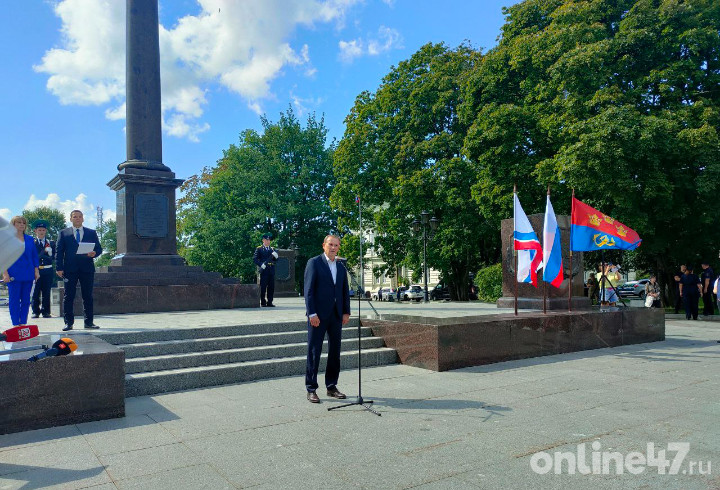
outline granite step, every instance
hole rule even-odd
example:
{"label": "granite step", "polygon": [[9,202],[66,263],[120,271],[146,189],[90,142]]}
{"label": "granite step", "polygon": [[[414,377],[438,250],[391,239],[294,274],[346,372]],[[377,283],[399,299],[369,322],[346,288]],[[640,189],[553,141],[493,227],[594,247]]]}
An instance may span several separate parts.
{"label": "granite step", "polygon": [[[114,344],[124,350],[127,359],[144,357],[170,355],[212,351],[298,343],[307,341],[307,330],[295,330],[295,331],[271,333],[263,333],[215,337],[171,340],[125,344]],[[355,328],[344,328],[341,336],[345,339],[356,339],[359,331]],[[361,337],[370,336],[372,330],[368,327],[361,327]]]}
{"label": "granite step", "polygon": [[[200,388],[204,387],[238,383],[270,378],[292,376],[303,376],[306,368],[306,359],[305,355],[275,359],[269,359],[226,364],[149,372],[126,374],[126,397],[132,397]],[[397,352],[393,349],[383,347],[362,350],[362,365],[366,367],[393,364],[397,362]],[[341,353],[341,363],[346,369],[356,367],[358,363],[358,351],[348,351]],[[324,371],[327,357],[322,355],[320,371]],[[298,379],[300,391],[302,387],[302,380]]]}
{"label": "granite step", "polygon": [[[150,330],[140,330],[112,333],[99,331],[96,335],[109,343],[115,345],[190,339],[199,339],[256,334],[301,331],[307,328],[307,321],[291,321],[293,322],[264,323],[241,325],[224,325],[182,329],[173,329],[170,323],[166,329]],[[349,323],[342,330],[357,330],[357,319],[351,319]]]}
{"label": "granite step", "polygon": [[[279,345],[256,346],[244,348],[216,350],[201,352],[190,352],[182,354],[159,355],[126,359],[125,367],[127,374],[160,371],[185,368],[236,363],[249,361],[270,360],[281,358],[306,356],[307,350],[307,342],[299,342]],[[384,347],[384,339],[377,337],[364,337],[361,342],[363,350]],[[351,351],[357,348],[357,338],[351,338],[341,341],[341,351]],[[327,340],[324,344],[324,351],[327,351]]]}

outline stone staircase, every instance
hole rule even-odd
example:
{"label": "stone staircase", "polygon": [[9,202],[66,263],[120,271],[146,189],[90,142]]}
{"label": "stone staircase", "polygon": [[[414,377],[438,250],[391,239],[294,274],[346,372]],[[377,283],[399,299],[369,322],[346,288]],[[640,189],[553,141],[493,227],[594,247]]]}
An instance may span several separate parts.
{"label": "stone staircase", "polygon": [[[306,321],[284,323],[141,331],[121,333],[98,333],[96,336],[124,350],[126,358],[126,397],[131,397],[288,376],[304,376],[306,363],[307,341]],[[382,338],[372,336],[370,328],[364,326],[361,330],[362,362],[363,367],[393,364],[397,362],[396,350],[385,347]],[[357,319],[353,319],[343,330],[341,365],[347,370],[358,366],[358,338]],[[326,354],[321,361],[321,371],[325,370]],[[327,341],[322,351],[327,352]]]}

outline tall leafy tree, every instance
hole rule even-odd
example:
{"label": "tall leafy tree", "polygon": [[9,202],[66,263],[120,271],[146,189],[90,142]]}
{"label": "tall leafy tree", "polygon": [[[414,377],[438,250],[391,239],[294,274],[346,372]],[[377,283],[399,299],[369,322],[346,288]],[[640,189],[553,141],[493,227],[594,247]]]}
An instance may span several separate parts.
{"label": "tall leafy tree", "polygon": [[66,218],[59,210],[45,206],[39,206],[29,210],[24,210],[22,214],[28,221],[28,227],[26,232],[31,235],[35,222],[42,219],[48,222],[47,235],[48,238],[54,240],[58,237],[60,231],[66,227]]}
{"label": "tall leafy tree", "polygon": [[[201,265],[208,270],[218,271],[227,276],[238,276],[246,282],[255,282],[255,267],[252,261],[253,249],[261,243],[261,235],[268,231],[273,234],[276,246],[286,248],[293,246],[298,248],[298,271],[302,271],[308,258],[320,252],[324,235],[337,230],[336,216],[330,207],[329,196],[333,186],[332,161],[334,143],[327,144],[327,129],[322,118],[318,120],[314,114],[309,116],[303,127],[290,107],[275,123],[262,117],[263,133],[248,129],[241,133],[239,144],[230,146],[214,168],[205,168],[201,175],[190,178],[183,185],[184,196],[180,199],[179,220],[180,250],[191,264]],[[295,276],[301,281],[300,272]]]}
{"label": "tall leafy tree", "polygon": [[527,0],[505,10],[507,18],[500,42],[475,68],[465,88],[467,94],[460,114],[469,127],[464,153],[478,165],[480,177],[472,192],[479,209],[487,218],[511,213],[512,184],[520,185],[528,211],[541,211],[545,185],[552,184],[556,211],[569,214],[571,189],[578,197],[636,229],[644,239],[642,247],[627,256],[636,267],[661,272],[667,281],[679,263],[717,255],[720,230],[714,223],[716,213],[699,211],[713,206],[720,189],[720,33],[720,3],[710,0],[677,1],[673,0]]}
{"label": "tall leafy tree", "polygon": [[103,249],[103,254],[97,259],[95,261],[95,266],[104,266],[108,265],[117,252],[117,239],[116,220],[107,220],[103,222],[102,227],[98,227],[97,231],[100,236],[100,242]]}
{"label": "tall leafy tree", "polygon": [[422,242],[411,232],[411,223],[425,209],[440,220],[438,232],[428,246],[428,266],[440,270],[450,285],[453,299],[467,299],[469,273],[496,251],[485,246],[484,238],[493,228],[480,220],[473,204],[470,189],[476,178],[473,164],[461,153],[466,130],[457,114],[465,76],[480,59],[479,53],[466,44],[452,50],[442,44],[426,44],[410,58],[391,70],[375,93],[361,92],[346,120],[346,130],[335,154],[335,171],[338,181],[332,195],[333,204],[341,210],[341,225],[345,231],[358,230],[358,218],[355,197],[360,196],[368,227],[374,229],[376,251],[386,264],[386,271],[392,276],[398,265],[404,264],[422,271]]}

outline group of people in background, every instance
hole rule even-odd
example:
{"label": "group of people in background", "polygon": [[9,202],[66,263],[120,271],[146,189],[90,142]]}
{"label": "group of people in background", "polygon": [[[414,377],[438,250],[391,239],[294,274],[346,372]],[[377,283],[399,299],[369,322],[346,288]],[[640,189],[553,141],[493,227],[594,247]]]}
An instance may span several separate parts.
{"label": "group of people in background", "polygon": [[[681,307],[685,310],[686,318],[697,320],[699,315],[699,299],[703,298],[703,308],[702,315],[707,316],[714,315],[716,304],[720,310],[720,301],[717,296],[720,279],[713,270],[708,261],[701,263],[702,271],[699,276],[694,273],[693,265],[681,265],[678,273],[674,276],[675,286],[675,314],[679,313]],[[622,279],[618,267],[609,263],[598,266],[598,272],[590,273],[587,283],[588,295],[592,304],[615,306],[618,299],[616,288]],[[662,292],[656,276],[652,274],[645,286],[645,306],[660,308],[662,304]]]}
{"label": "group of people in background", "polygon": [[[674,276],[676,287],[676,296],[675,313],[679,313],[681,304],[684,308],[687,320],[692,319],[697,321],[699,313],[699,300],[702,296],[703,302],[703,316],[715,315],[715,303],[717,302],[718,286],[718,279],[708,261],[704,261],[701,265],[702,269],[700,276],[696,275],[692,265],[681,265],[679,272]],[[720,308],[720,302],[717,307]]]}
{"label": "group of people in background", "polygon": [[[53,270],[56,262],[56,275],[64,281],[64,294],[63,303],[65,327],[64,331],[72,330],[74,322],[74,310],[73,306],[78,282],[80,283],[84,313],[84,326],[88,329],[98,329],[93,320],[93,312],[94,258],[103,253],[96,231],[83,226],[84,218],[81,210],[73,210],[70,215],[71,226],[62,230],[56,242],[46,238],[48,223],[40,219],[34,223],[35,239],[25,233],[29,223],[24,216],[16,216],[11,219],[11,225],[15,227],[17,239],[25,244],[25,249],[22,255],[6,270],[2,272],[2,279],[8,289],[9,312],[13,326],[26,325],[31,306],[33,318],[50,318],[50,294],[53,282]],[[94,246],[92,252],[77,254],[80,243],[90,243]]]}

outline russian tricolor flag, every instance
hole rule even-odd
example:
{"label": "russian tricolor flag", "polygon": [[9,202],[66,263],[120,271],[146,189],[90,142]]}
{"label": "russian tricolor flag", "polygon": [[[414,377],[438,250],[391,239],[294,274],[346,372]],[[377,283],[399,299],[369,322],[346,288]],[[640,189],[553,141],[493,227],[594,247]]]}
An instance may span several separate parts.
{"label": "russian tricolor flag", "polygon": [[537,288],[537,272],[542,266],[543,251],[537,236],[532,227],[520,203],[516,193],[514,193],[514,247],[517,252],[517,282],[530,282]]}
{"label": "russian tricolor flag", "polygon": [[556,287],[560,287],[563,279],[563,270],[561,246],[561,236],[555,213],[548,194],[546,204],[546,208],[544,220],[543,241],[543,280],[550,283]]}

